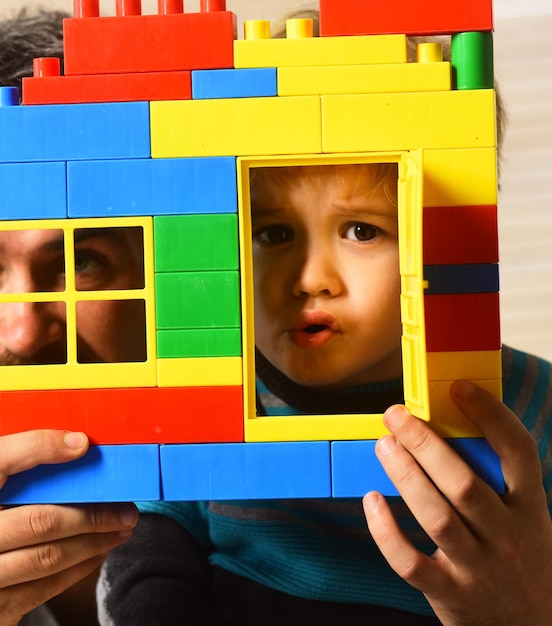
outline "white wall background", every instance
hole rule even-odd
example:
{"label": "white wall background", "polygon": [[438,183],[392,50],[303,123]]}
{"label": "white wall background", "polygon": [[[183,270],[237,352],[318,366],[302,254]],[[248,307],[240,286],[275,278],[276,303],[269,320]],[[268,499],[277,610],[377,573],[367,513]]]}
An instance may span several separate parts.
{"label": "white wall background", "polygon": [[[495,69],[505,97],[509,116],[509,123],[505,143],[500,210],[502,334],[505,343],[552,359],[552,37],[552,0],[495,0]],[[227,0],[228,9],[237,13],[240,19],[278,19],[287,11],[303,5],[291,0]],[[0,0],[0,15],[6,15],[23,6],[36,6],[37,2],[23,2],[19,0]],[[72,0],[50,0],[42,2],[44,6],[72,11]],[[115,0],[100,0],[103,14],[114,14]],[[143,13],[157,13],[157,0],[143,0]],[[186,11],[198,11],[199,0],[185,0]]]}

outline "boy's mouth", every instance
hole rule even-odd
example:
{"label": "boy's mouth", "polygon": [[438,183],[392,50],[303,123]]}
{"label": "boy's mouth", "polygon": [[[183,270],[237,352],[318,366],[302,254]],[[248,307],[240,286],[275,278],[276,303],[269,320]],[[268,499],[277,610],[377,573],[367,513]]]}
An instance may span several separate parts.
{"label": "boy's mouth", "polygon": [[336,319],[327,313],[320,311],[306,311],[300,315],[289,332],[289,337],[293,343],[302,348],[314,348],[323,346],[335,336],[340,330]]}

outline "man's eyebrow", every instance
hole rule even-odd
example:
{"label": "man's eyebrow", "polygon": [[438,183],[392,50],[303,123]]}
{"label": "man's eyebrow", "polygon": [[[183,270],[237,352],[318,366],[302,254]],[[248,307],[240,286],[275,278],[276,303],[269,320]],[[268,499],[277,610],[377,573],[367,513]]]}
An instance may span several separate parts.
{"label": "man's eyebrow", "polygon": [[106,227],[104,228],[88,228],[76,229],[74,232],[74,237],[75,245],[79,244],[89,239],[106,239],[111,240],[117,243],[126,245],[127,241],[119,227]]}

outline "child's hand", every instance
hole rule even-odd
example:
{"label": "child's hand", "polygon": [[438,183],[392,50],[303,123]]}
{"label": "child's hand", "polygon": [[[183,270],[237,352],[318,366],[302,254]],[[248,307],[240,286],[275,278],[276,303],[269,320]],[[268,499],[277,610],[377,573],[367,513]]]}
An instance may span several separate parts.
{"label": "child's hand", "polygon": [[[103,560],[108,550],[126,541],[138,519],[134,505],[54,506],[50,505],[35,505],[0,509],[0,621],[3,626],[16,625],[26,613],[61,592],[92,572]],[[24,471],[42,463],[63,463],[80,457],[88,450],[88,441],[83,434],[41,430],[0,437],[0,488],[14,474]]]}
{"label": "child's hand", "polygon": [[520,421],[507,407],[485,391],[469,383],[458,381],[451,386],[451,395],[463,413],[477,424],[490,444],[500,457],[506,485],[506,494],[500,497],[471,471],[467,465],[423,422],[413,417],[400,405],[386,411],[385,423],[393,435],[382,438],[376,446],[378,458],[413,514],[439,548],[430,558],[416,550],[400,531],[385,500],[377,493],[366,494],[364,501],[364,510],[372,536],[393,569],[410,584],[424,593],[443,624],[466,625],[550,624],[552,617],[552,594],[549,587],[552,576],[552,525],[542,484],[542,473],[535,443]]}

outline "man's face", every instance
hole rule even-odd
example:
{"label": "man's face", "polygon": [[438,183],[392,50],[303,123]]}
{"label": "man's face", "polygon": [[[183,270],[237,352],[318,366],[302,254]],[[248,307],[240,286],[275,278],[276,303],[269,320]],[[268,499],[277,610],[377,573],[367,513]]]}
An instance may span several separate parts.
{"label": "man's face", "polygon": [[[75,230],[74,238],[75,260],[75,286],[78,291],[99,291],[143,288],[144,284],[142,228],[137,227],[117,228],[88,228]],[[140,361],[146,360],[145,333],[145,309],[143,300],[113,300],[76,301],[77,348],[77,361],[82,363]],[[0,365],[65,363],[67,359],[66,303],[49,301],[46,295],[41,302],[20,302],[0,303]],[[22,230],[0,232],[0,294],[61,292],[66,289],[66,269],[63,230]]]}
{"label": "man's face", "polygon": [[397,207],[387,196],[384,187],[371,185],[374,169],[365,165],[361,169],[363,181],[359,181],[359,166],[342,166],[331,175],[320,165],[302,179],[300,174],[285,181],[259,176],[252,185],[252,214],[255,311],[255,338],[258,349],[278,369],[298,384],[328,389],[339,389],[399,377],[402,371],[401,358],[400,286]]}

